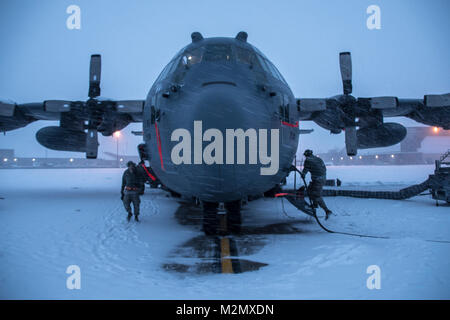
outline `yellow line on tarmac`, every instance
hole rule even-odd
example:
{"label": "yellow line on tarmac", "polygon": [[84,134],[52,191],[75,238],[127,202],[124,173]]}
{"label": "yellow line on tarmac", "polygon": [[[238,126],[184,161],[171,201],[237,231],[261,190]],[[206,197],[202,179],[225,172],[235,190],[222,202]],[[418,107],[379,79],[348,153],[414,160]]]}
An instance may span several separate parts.
{"label": "yellow line on tarmac", "polygon": [[230,255],[230,248],[229,239],[225,237],[221,239],[221,259],[222,269],[222,273],[233,273],[232,263],[231,259],[227,258],[223,258],[225,257],[229,257]]}

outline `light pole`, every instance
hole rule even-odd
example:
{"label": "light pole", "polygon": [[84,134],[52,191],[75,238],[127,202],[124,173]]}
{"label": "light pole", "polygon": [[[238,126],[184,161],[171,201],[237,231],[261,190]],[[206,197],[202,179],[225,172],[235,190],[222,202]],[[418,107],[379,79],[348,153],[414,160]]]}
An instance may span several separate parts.
{"label": "light pole", "polygon": [[116,140],[116,164],[119,169],[119,139],[121,135],[120,131],[115,131],[114,134],[113,134]]}

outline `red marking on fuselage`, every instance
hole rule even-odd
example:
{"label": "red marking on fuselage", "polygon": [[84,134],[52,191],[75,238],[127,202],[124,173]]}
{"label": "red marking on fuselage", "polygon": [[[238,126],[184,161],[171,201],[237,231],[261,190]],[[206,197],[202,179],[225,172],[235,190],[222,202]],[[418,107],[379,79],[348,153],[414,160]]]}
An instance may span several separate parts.
{"label": "red marking on fuselage", "polygon": [[158,128],[157,123],[155,120],[155,127],[157,142],[158,149],[161,165],[161,167],[164,171],[164,167],[162,155],[162,150],[160,137]]}
{"label": "red marking on fuselage", "polygon": [[149,177],[154,181],[157,179],[147,170],[147,169],[145,165],[146,164],[142,164],[142,166]]}
{"label": "red marking on fuselage", "polygon": [[284,196],[291,195],[290,193],[278,193],[274,195],[276,196],[274,197],[280,197]]}
{"label": "red marking on fuselage", "polygon": [[297,127],[299,126],[299,122],[298,121],[294,124],[292,124],[288,122],[282,121],[281,123],[284,125],[291,127]]}

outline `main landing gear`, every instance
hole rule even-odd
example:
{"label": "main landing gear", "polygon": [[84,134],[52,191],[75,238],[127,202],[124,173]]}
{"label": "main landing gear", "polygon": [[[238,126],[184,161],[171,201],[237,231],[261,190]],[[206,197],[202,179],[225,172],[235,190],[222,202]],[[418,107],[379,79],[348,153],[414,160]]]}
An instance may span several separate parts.
{"label": "main landing gear", "polygon": [[206,235],[210,235],[227,234],[231,233],[234,234],[239,234],[241,231],[241,225],[242,221],[241,216],[241,200],[236,200],[238,201],[233,201],[224,203],[224,206],[226,213],[225,215],[219,214],[218,215],[219,203],[215,202],[203,202],[203,229]]}

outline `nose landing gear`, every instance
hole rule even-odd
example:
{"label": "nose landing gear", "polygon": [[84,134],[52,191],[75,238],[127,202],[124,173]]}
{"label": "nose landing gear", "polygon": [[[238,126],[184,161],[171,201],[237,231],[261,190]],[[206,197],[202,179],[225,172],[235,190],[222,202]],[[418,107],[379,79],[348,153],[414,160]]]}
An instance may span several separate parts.
{"label": "nose landing gear", "polygon": [[219,222],[218,224],[218,214],[217,216],[219,203],[212,202],[208,202],[204,201],[203,204],[203,230],[206,235],[213,235],[217,234]]}
{"label": "nose landing gear", "polygon": [[241,216],[241,199],[236,201],[226,202],[224,206],[226,212],[225,215],[218,214],[219,203],[215,202],[203,202],[203,230],[206,235],[233,234],[239,234],[241,231],[241,225],[242,221]]}
{"label": "nose landing gear", "polygon": [[241,215],[241,201],[239,200],[237,201],[229,202],[225,203],[226,217],[226,223],[227,231],[234,234],[239,234],[241,231],[241,226],[242,222]]}

